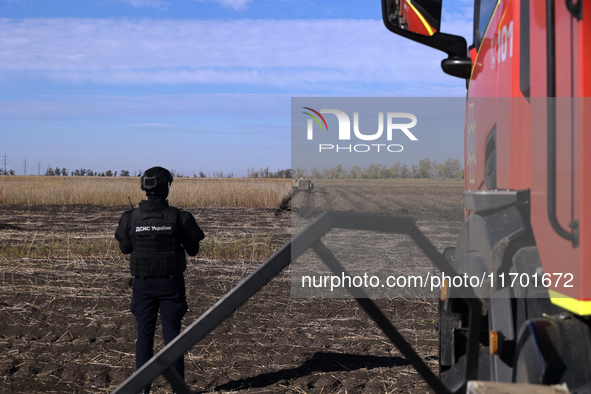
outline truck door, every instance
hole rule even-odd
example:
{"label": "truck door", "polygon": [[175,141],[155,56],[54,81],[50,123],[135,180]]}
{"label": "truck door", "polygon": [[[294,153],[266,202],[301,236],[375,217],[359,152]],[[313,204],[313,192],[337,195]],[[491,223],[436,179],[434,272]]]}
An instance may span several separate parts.
{"label": "truck door", "polygon": [[[473,66],[471,78],[469,84],[465,128],[465,190],[496,189],[496,176],[492,176],[489,170],[489,183],[485,182],[485,172],[487,153],[490,158],[495,156],[494,150],[486,152],[486,139],[494,132],[496,124],[496,65],[497,61],[493,41],[495,28],[498,23],[496,10],[498,6],[497,0],[476,0],[475,4],[473,37],[474,43],[470,50]],[[489,168],[491,163],[489,158]]]}

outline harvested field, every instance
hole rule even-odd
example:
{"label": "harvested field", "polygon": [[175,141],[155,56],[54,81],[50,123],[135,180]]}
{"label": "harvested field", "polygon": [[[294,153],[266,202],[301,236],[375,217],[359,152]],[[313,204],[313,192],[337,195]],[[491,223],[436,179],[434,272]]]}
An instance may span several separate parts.
{"label": "harvested field", "polygon": [[[129,310],[131,291],[128,286],[127,259],[120,254],[112,237],[120,214],[127,206],[79,205],[0,205],[0,393],[109,393],[134,371],[135,322]],[[219,393],[343,393],[429,392],[428,386],[352,299],[291,298],[290,293],[290,272],[285,270],[187,353],[185,358],[187,381],[196,392]],[[357,205],[346,206],[346,197],[318,182],[314,194],[294,196],[293,211],[277,214],[273,208],[189,208],[207,235],[202,252],[195,258],[189,258],[186,276],[189,310],[183,322],[186,327],[252,271],[271,253],[290,239],[292,219],[296,227],[312,219],[328,204],[333,209],[355,210]],[[442,239],[434,243],[439,247],[447,243],[447,235],[437,234],[444,225],[447,233],[458,232],[462,221],[461,182],[413,182],[389,186],[399,188],[398,193],[385,203],[380,192],[368,187],[366,196],[355,197],[369,202],[370,212],[405,210]],[[433,370],[437,369],[436,301],[428,299],[378,299],[377,303]],[[170,393],[170,387],[160,376],[152,386],[155,393]],[[413,252],[401,244],[397,253],[408,254]],[[164,345],[158,332],[155,347],[159,349]],[[300,197],[309,200],[305,207],[297,204]],[[444,204],[440,200],[441,195],[450,197]]]}
{"label": "harvested field", "polygon": [[[385,215],[392,217],[410,217],[415,219],[418,227],[440,252],[454,244],[463,220],[462,197],[463,185],[460,181],[408,180],[316,180],[312,192],[297,192],[292,201],[292,233],[298,233],[323,211],[328,210]],[[419,275],[426,280],[424,284],[430,283],[428,278],[439,273],[409,236],[402,234],[390,234],[356,230],[333,229],[323,237],[322,241],[340,261],[350,275],[373,277],[380,280],[378,286],[364,286],[364,291],[372,298],[424,298],[439,298],[439,289],[430,290],[430,286],[412,286],[403,278],[407,285],[390,287],[386,285],[386,279]],[[333,290],[324,288],[303,287],[303,276],[325,277],[332,273],[310,250],[292,265],[292,295],[302,297],[347,297],[347,292],[342,288]]]}
{"label": "harvested field", "polygon": [[410,216],[419,220],[423,219],[438,220],[463,221],[463,180],[394,179],[379,180],[369,179],[347,179],[339,180],[322,179],[314,181],[314,189],[310,192],[298,192],[293,201],[293,210],[304,218],[314,218],[326,209],[392,215]]}

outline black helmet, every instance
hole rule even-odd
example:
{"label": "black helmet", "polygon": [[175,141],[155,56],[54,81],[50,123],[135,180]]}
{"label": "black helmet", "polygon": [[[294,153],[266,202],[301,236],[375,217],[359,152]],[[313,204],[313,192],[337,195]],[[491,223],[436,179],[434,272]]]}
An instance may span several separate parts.
{"label": "black helmet", "polygon": [[155,195],[164,198],[168,197],[169,187],[173,180],[171,173],[167,169],[160,167],[152,167],[144,172],[143,176],[141,178],[141,189],[146,192],[147,196]]}

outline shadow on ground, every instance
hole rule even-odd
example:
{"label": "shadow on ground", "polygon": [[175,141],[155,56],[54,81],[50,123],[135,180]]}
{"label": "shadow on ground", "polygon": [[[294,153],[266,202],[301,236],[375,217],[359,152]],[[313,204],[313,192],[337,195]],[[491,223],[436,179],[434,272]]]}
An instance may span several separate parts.
{"label": "shadow on ground", "polygon": [[383,357],[368,355],[345,354],[328,352],[316,352],[314,356],[298,367],[280,370],[275,372],[265,373],[260,375],[238,380],[234,380],[216,387],[214,391],[239,390],[257,387],[266,387],[283,380],[287,380],[309,375],[318,372],[327,372],[350,371],[364,368],[369,369],[384,367],[404,366],[409,365],[408,361],[401,357]]}

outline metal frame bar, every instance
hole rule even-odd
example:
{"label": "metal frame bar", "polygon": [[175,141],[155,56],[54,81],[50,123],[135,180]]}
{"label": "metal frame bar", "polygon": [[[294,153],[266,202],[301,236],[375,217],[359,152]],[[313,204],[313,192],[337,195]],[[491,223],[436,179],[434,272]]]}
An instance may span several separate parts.
{"label": "metal frame bar", "polygon": [[[235,310],[288,265],[311,247],[329,268],[336,274],[346,272],[337,259],[319,240],[325,234],[333,228],[353,229],[391,233],[406,234],[412,238],[437,268],[453,277],[457,275],[452,267],[442,254],[438,252],[432,244],[416,226],[414,220],[406,217],[399,217],[326,211],[322,214],[276,253],[241,282],[202,315],[164,348],[113,391],[112,394],[135,394],[139,392],[159,375],[163,374],[179,394],[192,392],[174,369],[170,368],[175,361],[210,332]],[[347,288],[350,293],[427,382],[436,393],[450,394],[450,390],[437,378],[372,300],[359,288]],[[470,322],[468,344],[466,380],[455,392],[464,392],[469,379],[475,379],[478,366],[478,347],[480,324],[481,304],[470,287],[454,289],[470,306]]]}
{"label": "metal frame bar", "polygon": [[[433,390],[437,393],[450,394],[446,386],[437,378],[426,364],[378,307],[360,288],[353,287],[347,289],[365,311],[376,323],[384,333],[400,351],[403,355],[426,381]],[[321,241],[317,241],[312,248],[331,270],[336,275],[344,274],[349,275],[336,258],[326,247]]]}

